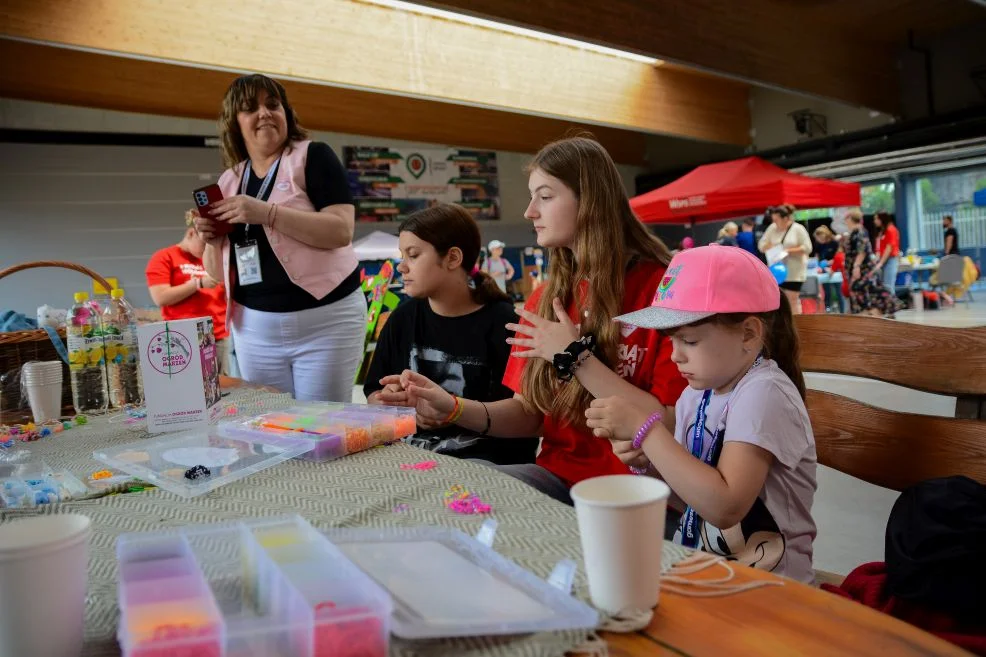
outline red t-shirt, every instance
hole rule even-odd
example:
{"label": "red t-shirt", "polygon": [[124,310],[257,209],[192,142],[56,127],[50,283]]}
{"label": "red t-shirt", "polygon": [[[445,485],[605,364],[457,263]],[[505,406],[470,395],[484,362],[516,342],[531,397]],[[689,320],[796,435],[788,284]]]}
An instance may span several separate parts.
{"label": "red t-shirt", "polygon": [[849,285],[848,274],[845,270],[845,253],[839,250],[833,257],[831,265],[832,272],[841,272],[843,276],[841,287],[842,294],[845,298],[849,296]]}
{"label": "red t-shirt", "polygon": [[[629,470],[613,453],[609,440],[593,436],[590,432],[554,420],[551,416],[546,416],[544,424],[541,451],[537,458],[537,463],[565,481],[569,486],[591,477],[612,474],[629,474]],[[687,384],[671,360],[672,342],[658,331],[621,325],[623,329],[616,372],[637,387],[650,392],[666,406],[673,407]],[[648,307],[665,272],[665,267],[658,263],[645,262],[635,266],[627,273],[622,314]],[[512,357],[508,361],[503,381],[504,385],[520,395],[525,359]],[[526,305],[527,310],[535,312],[544,287],[539,287],[531,296]],[[574,304],[567,310],[573,321],[578,322],[578,312]]]}
{"label": "red t-shirt", "polygon": [[[177,286],[185,283],[194,277],[202,277],[207,275],[201,260],[182,250],[177,244],[160,250],[153,254],[146,267],[145,274],[148,286],[163,285]],[[199,289],[187,298],[175,304],[162,307],[162,317],[166,320],[184,319],[211,316],[214,322],[214,335],[217,340],[226,338],[228,334],[225,321],[226,311],[226,295],[224,287],[221,283],[215,287]]]}
{"label": "red t-shirt", "polygon": [[900,254],[900,237],[898,229],[892,224],[888,224],[884,232],[876,237],[876,256],[881,257],[886,246],[891,246],[891,250],[890,257],[894,257]]}

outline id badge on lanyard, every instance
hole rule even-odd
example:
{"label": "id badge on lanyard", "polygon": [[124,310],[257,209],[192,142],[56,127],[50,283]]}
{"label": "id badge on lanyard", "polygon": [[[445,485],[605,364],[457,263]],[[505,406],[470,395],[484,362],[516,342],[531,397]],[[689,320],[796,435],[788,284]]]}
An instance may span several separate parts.
{"label": "id badge on lanyard", "polygon": [[[262,283],[262,275],[259,250],[256,240],[247,239],[234,247],[238,276],[238,283],[242,286]],[[268,171],[257,194],[257,198],[263,198],[273,179],[275,173],[278,169],[280,157]],[[241,181],[240,193],[246,195],[252,163],[247,161]],[[246,225],[244,231],[247,238],[249,238],[250,225]]]}
{"label": "id badge on lanyard", "polygon": [[235,254],[238,276],[238,283],[242,286],[260,283],[262,282],[262,276],[260,264],[259,249],[256,240],[247,240],[241,244],[235,246]]}

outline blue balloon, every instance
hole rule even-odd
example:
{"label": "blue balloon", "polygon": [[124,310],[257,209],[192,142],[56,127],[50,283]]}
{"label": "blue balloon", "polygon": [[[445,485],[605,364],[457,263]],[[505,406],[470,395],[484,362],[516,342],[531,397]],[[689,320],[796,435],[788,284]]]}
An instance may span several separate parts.
{"label": "blue balloon", "polygon": [[771,272],[779,285],[784,283],[787,277],[788,271],[785,263],[782,260],[769,267]]}

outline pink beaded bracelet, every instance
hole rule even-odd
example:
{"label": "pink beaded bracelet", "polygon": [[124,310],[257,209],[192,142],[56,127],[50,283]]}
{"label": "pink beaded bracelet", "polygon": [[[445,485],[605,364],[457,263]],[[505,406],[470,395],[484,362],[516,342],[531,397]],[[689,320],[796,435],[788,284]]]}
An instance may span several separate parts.
{"label": "pink beaded bracelet", "polygon": [[648,418],[638,430],[633,439],[632,444],[633,450],[641,449],[642,443],[655,423],[659,422],[663,420],[663,414],[660,412],[656,412],[651,415]]}
{"label": "pink beaded bracelet", "polygon": [[[650,416],[638,430],[633,439],[632,444],[633,450],[641,449],[642,443],[655,423],[663,420],[663,416],[661,412],[656,412]],[[628,466],[632,473],[639,475],[644,475],[648,473],[648,468],[641,468],[634,466]]]}

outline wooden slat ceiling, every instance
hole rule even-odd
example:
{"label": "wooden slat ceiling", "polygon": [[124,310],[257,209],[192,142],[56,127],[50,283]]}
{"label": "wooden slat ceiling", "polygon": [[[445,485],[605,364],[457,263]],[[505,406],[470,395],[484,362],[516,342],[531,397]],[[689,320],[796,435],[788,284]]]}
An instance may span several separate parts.
{"label": "wooden slat ceiling", "polygon": [[641,132],[668,134],[703,140],[743,145],[749,142],[748,88],[745,84],[706,76],[697,76],[676,67],[662,67],[528,37],[351,0],[274,0],[247,4],[241,0],[168,0],[6,0],[0,32],[13,38],[201,68],[264,72],[279,77],[537,116]]}
{"label": "wooden slat ceiling", "polygon": [[790,89],[892,113],[899,109],[900,95],[896,58],[911,29],[922,37],[957,25],[986,21],[986,9],[969,0],[722,0],[538,0],[412,0],[418,4],[434,6],[692,65],[749,81]]}
{"label": "wooden slat ceiling", "polygon": [[[643,133],[514,113],[327,86],[286,81],[287,92],[306,127],[318,130],[531,153],[546,143],[577,130],[590,130],[621,164],[644,165],[646,145]],[[0,39],[0,61],[19,63],[15,66],[0,66],[0,88],[5,96],[22,99],[211,120],[218,117],[222,96],[235,74],[227,72],[83,52]]]}

